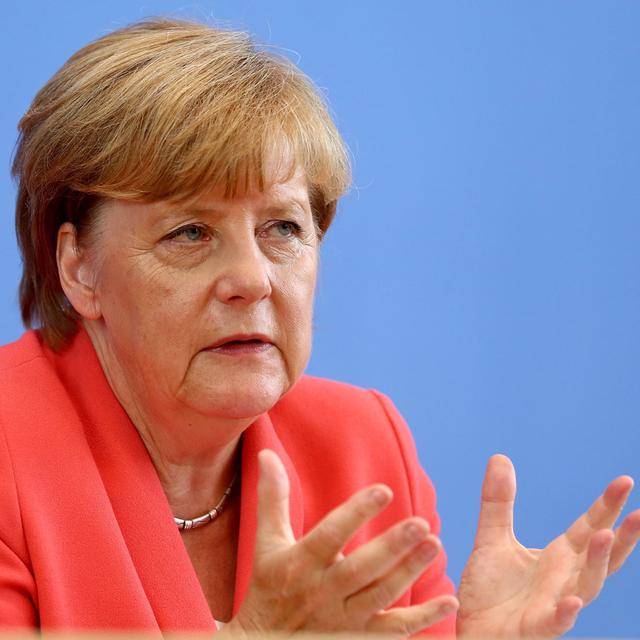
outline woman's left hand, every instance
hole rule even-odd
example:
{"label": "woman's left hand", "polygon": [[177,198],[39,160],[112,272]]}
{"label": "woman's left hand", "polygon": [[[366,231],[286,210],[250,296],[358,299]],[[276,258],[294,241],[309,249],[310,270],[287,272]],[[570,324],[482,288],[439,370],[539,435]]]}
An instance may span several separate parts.
{"label": "woman's left hand", "polygon": [[610,484],[602,495],[565,533],[554,540],[545,549],[527,549],[516,540],[513,531],[513,509],[516,487],[514,467],[507,457],[496,454],[489,462],[483,486],[481,510],[474,549],[463,573],[459,591],[458,634],[492,637],[556,637],[571,629],[581,608],[597,596],[606,578],[620,568],[640,538],[640,509],[629,514],[615,531],[611,529],[622,511],[633,485],[633,480],[627,476],[619,477]]}

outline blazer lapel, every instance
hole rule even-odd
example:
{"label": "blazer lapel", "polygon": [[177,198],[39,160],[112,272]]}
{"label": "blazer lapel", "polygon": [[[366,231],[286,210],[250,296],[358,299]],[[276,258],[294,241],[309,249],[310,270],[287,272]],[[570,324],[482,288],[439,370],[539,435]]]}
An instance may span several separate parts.
{"label": "blazer lapel", "polygon": [[[160,630],[165,631],[213,631],[216,627],[194,569],[180,536],[154,466],[136,429],[110,389],[88,336],[82,329],[75,338],[73,346],[60,357],[59,370],[67,388],[71,388],[85,427],[85,434],[111,504],[115,518],[110,533],[113,537],[119,529]],[[122,593],[123,606],[126,606],[127,593]],[[117,589],[119,585],[107,585],[112,589]]]}
{"label": "blazer lapel", "polygon": [[303,498],[300,481],[295,468],[276,432],[268,413],[258,418],[243,434],[242,454],[240,530],[239,534],[233,614],[236,615],[246,595],[251,577],[257,525],[257,484],[259,475],[257,457],[259,451],[266,448],[275,451],[283,462],[289,478],[290,486],[290,516],[292,529],[296,540],[303,534],[304,512]]}

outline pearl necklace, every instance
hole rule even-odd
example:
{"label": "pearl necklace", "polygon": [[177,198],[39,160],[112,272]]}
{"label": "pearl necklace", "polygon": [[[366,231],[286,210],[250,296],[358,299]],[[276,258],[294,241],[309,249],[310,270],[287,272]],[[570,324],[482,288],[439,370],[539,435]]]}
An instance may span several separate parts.
{"label": "pearl necklace", "polygon": [[238,475],[237,470],[219,502],[209,511],[203,515],[192,519],[185,519],[174,517],[174,520],[176,524],[181,531],[197,528],[205,525],[216,519],[220,514],[223,509],[224,505],[232,491]]}

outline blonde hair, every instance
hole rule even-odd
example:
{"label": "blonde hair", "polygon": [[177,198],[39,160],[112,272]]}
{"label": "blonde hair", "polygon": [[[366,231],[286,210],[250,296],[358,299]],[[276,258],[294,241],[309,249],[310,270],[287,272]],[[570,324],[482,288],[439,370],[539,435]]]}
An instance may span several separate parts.
{"label": "blonde hair", "polygon": [[57,230],[65,220],[76,224],[80,238],[91,225],[91,214],[105,197],[154,202],[159,200],[186,201],[207,188],[222,185],[228,198],[252,183],[264,190],[270,179],[266,163],[280,149],[287,166],[283,167],[290,177],[298,166],[306,175],[315,222],[323,235],[335,214],[337,201],[350,185],[350,166],[345,146],[322,99],[309,79],[286,58],[257,47],[246,33],[218,29],[195,22],[153,18],[110,33],[76,52],[39,92],[19,124],[20,135],[12,169],[18,184],[16,227],[24,268],[19,291],[24,326],[40,325],[44,339],[53,349],[61,349],[77,328],[77,315],[61,290],[56,261]]}

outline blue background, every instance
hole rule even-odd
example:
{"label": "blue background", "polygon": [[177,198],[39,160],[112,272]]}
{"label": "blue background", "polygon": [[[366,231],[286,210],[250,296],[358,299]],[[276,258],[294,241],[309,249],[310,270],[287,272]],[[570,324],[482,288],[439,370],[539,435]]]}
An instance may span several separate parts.
{"label": "blue background", "polygon": [[[493,452],[510,454],[520,475],[515,531],[526,546],[544,546],[584,510],[613,476],[626,472],[640,478],[640,179],[640,1],[401,1],[397,2],[203,1],[187,6],[174,1],[44,2],[24,1],[3,5],[3,98],[0,104],[0,208],[0,343],[14,340],[21,332],[16,298],[19,264],[13,230],[14,187],[8,175],[16,123],[37,90],[77,48],[108,31],[148,15],[163,14],[220,20],[286,50],[325,92],[354,158],[355,184],[325,242],[316,314],[315,346],[309,372],[383,390],[394,399],[414,431],[421,459],[436,484],[451,575],[457,582],[472,545],[484,464]],[[598,601],[584,611],[571,636],[640,635],[638,608],[640,552],[609,583]]]}

